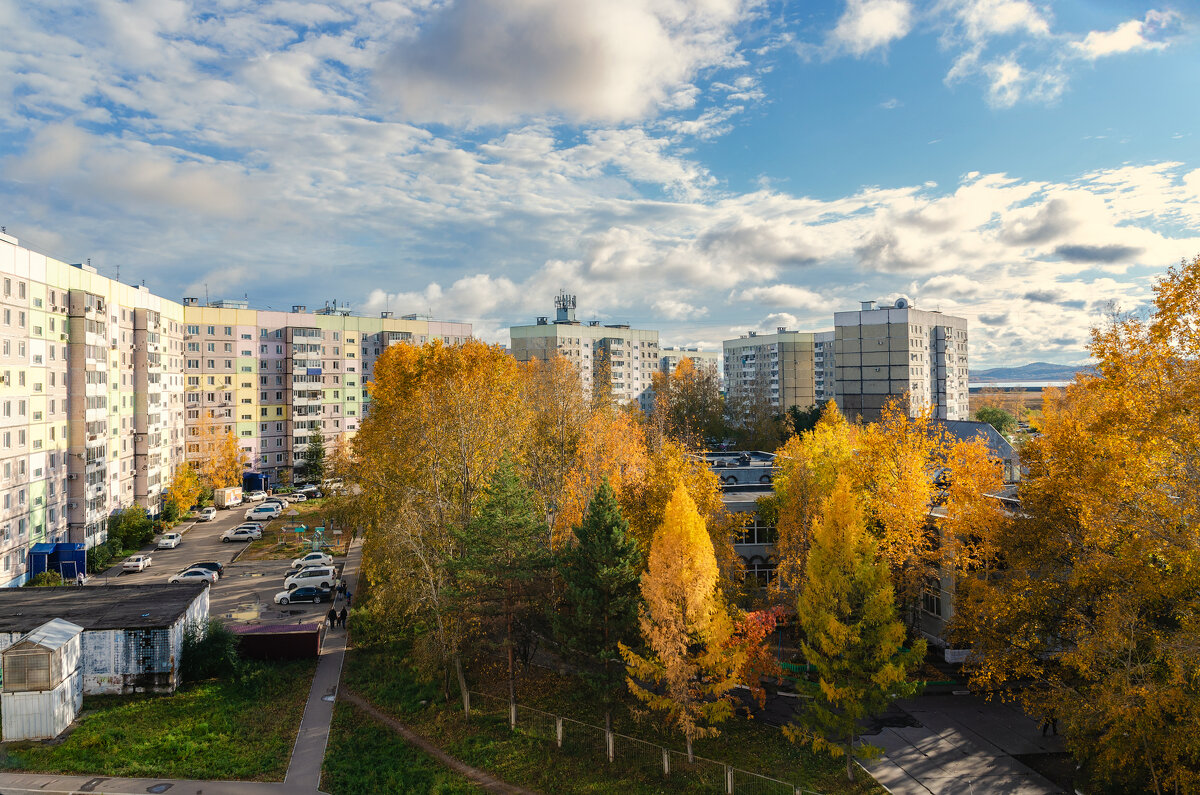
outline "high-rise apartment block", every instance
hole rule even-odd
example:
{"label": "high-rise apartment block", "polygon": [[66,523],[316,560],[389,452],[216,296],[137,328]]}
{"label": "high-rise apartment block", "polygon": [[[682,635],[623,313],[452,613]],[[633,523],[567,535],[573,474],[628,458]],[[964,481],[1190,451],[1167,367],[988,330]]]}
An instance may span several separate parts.
{"label": "high-rise apartment block", "polygon": [[22,247],[15,238],[0,233],[0,586],[24,583],[29,548],[33,543],[71,541],[92,545],[105,541],[109,515],[137,502],[155,514],[177,467],[186,459],[202,458],[201,441],[208,426],[235,433],[252,470],[268,474],[275,482],[301,458],[313,430],[320,426],[329,442],[356,429],[369,405],[367,386],[375,359],[390,345],[405,342],[419,344],[436,339],[452,345],[472,336],[471,325],[414,317],[360,317],[340,308],[281,312],[251,310],[246,301],[174,302],[98,274],[90,265],[70,265]]}
{"label": "high-rise apartment block", "polygon": [[634,329],[624,324],[601,325],[599,321],[582,323],[575,318],[576,296],[563,294],[556,297],[556,317],[552,323],[547,317],[538,317],[535,325],[510,327],[511,353],[518,361],[547,360],[554,356],[563,356],[579,369],[584,393],[589,395],[598,379],[609,377],[613,396],[622,403],[635,402],[646,412],[653,408],[653,375],[660,367],[659,335],[658,331]]}
{"label": "high-rise apartment block", "polygon": [[836,393],[839,405],[848,416],[860,416],[867,421],[879,420],[882,407],[887,400],[907,395],[910,415],[927,408],[936,419],[960,420],[969,419],[968,361],[967,319],[933,311],[916,310],[906,298],[899,298],[892,306],[876,308],[874,301],[863,302],[860,312],[835,312]]}
{"label": "high-rise apartment block", "polygon": [[386,312],[380,317],[362,317],[332,306],[312,311],[298,304],[289,312],[250,309],[245,301],[216,301],[202,307],[196,298],[184,298],[185,387],[187,436],[186,455],[189,460],[202,460],[209,455],[215,437],[233,431],[251,467],[276,482],[301,461],[315,431],[320,430],[328,446],[340,435],[355,432],[369,408],[368,384],[376,358],[390,345],[402,343],[423,344],[436,339],[457,345],[472,336],[471,324],[437,321],[410,316],[395,318]]}
{"label": "high-rise apartment block", "polygon": [[668,375],[672,374],[682,360],[690,360],[697,371],[709,372],[719,377],[723,376],[722,359],[722,353],[714,351],[705,351],[694,348],[661,347],[660,352],[660,359],[659,368],[662,373]]}
{"label": "high-rise apartment block", "polygon": [[822,405],[826,402],[836,398],[835,340],[835,331],[826,331],[814,333],[814,361],[815,401],[817,405]]}
{"label": "high-rise apartment block", "polygon": [[737,339],[723,341],[725,384],[727,394],[732,399],[768,399],[772,406],[785,410],[792,406],[808,407],[816,403],[816,384],[814,362],[815,335],[810,332],[798,332],[781,327],[773,334],[759,334],[752,332]]}

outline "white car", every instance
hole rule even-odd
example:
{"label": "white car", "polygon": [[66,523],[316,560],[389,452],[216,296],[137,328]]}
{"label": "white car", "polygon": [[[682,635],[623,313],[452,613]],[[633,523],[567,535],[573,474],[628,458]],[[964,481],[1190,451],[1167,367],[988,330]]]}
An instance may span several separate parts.
{"label": "white car", "polygon": [[182,536],[180,533],[170,532],[162,535],[157,543],[157,549],[173,549],[179,546],[182,540]]}
{"label": "white car", "polygon": [[292,561],[291,568],[295,569],[302,568],[314,565],[330,566],[333,562],[333,558],[327,554],[318,551],[314,551]]}
{"label": "white car", "polygon": [[141,572],[150,567],[152,563],[152,559],[150,555],[138,554],[129,557],[122,562],[122,570],[126,572]]}
{"label": "white car", "polygon": [[272,505],[260,505],[248,510],[243,517],[248,520],[253,519],[259,519],[268,520],[276,518],[281,512],[279,507]]}
{"label": "white car", "polygon": [[331,588],[338,578],[334,570],[331,566],[323,566],[304,569],[285,578],[284,583],[284,588],[289,591],[301,586],[318,586],[322,588]]}
{"label": "white car", "polygon": [[244,493],[243,498],[246,501],[261,501],[266,499],[267,495],[264,491],[258,490],[257,490]]}
{"label": "white car", "polygon": [[199,568],[190,568],[171,576],[168,581],[169,584],[203,581],[210,584],[214,583],[217,578],[217,574],[209,569]]}
{"label": "white car", "polygon": [[261,538],[261,531],[253,528],[239,527],[225,531],[221,537],[222,542],[243,541],[253,541]]}
{"label": "white car", "polygon": [[293,503],[304,502],[308,499],[305,494],[297,492],[297,493],[288,494],[286,497],[289,501]]}
{"label": "white car", "polygon": [[286,500],[281,497],[272,497],[265,499],[262,503],[263,506],[277,506],[282,511],[288,504]]}
{"label": "white car", "polygon": [[200,510],[197,516],[197,521],[213,521],[216,517],[216,508],[209,506]]}

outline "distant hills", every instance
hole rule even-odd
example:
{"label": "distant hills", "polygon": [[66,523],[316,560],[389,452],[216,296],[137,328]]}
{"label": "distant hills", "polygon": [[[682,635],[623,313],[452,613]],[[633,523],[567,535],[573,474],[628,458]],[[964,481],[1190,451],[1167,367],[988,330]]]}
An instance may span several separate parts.
{"label": "distant hills", "polygon": [[970,383],[1038,381],[1068,381],[1074,379],[1077,372],[1092,372],[1094,368],[1090,366],[1064,365],[1041,362],[1036,362],[1016,367],[1001,367],[978,371],[972,370],[969,375]]}

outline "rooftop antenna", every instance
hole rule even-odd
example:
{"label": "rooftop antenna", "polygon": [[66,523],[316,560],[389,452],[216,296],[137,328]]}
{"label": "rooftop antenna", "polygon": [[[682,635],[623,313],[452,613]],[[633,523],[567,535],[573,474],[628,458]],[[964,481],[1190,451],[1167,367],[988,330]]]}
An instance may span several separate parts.
{"label": "rooftop antenna", "polygon": [[206,307],[209,303],[209,295],[208,286],[206,282],[205,285],[205,291]]}

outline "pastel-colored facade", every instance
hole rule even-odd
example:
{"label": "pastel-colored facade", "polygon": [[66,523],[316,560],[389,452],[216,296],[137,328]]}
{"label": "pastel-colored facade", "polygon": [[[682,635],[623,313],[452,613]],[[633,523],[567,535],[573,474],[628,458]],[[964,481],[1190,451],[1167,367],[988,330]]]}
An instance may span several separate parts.
{"label": "pastel-colored facade", "polygon": [[314,430],[320,429],[328,451],[338,436],[355,432],[369,408],[368,386],[376,358],[390,345],[402,343],[423,344],[438,338],[447,344],[459,344],[472,336],[472,325],[381,313],[381,317],[363,317],[335,307],[310,311],[298,304],[289,312],[250,309],[245,302],[218,301],[202,306],[196,298],[185,298],[184,366],[187,434],[186,458],[198,461],[208,456],[213,437],[207,430],[212,423],[220,434],[230,430],[236,436],[252,470],[268,474],[275,483],[302,460]]}
{"label": "pastel-colored facade", "polygon": [[821,405],[828,401],[836,398],[836,372],[835,331],[830,331],[814,333],[814,379],[816,404]]}
{"label": "pastel-colored facade", "polygon": [[877,421],[887,400],[907,398],[909,413],[914,416],[927,408],[934,419],[965,420],[970,418],[968,380],[968,320],[940,312],[916,310],[908,299],[898,298],[892,306],[876,308],[874,301],[863,302],[860,312],[835,312],[836,393],[839,405],[849,417],[861,416],[865,421]]}
{"label": "pastel-colored facade", "polygon": [[551,323],[547,317],[539,317],[534,325],[514,326],[509,329],[511,353],[518,361],[547,360],[554,356],[563,356],[579,369],[585,395],[590,395],[598,379],[607,376],[610,380],[613,397],[621,403],[636,402],[646,413],[653,409],[653,375],[660,367],[659,331],[634,329],[624,324],[601,325],[598,320],[582,323],[575,318],[575,295],[559,295],[556,299],[556,319]]}

